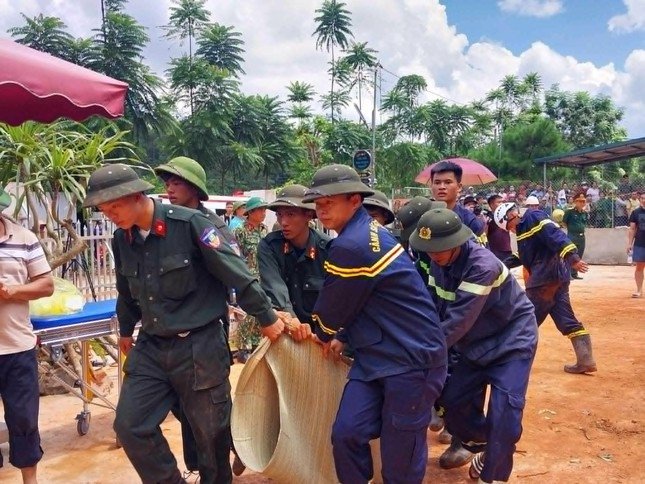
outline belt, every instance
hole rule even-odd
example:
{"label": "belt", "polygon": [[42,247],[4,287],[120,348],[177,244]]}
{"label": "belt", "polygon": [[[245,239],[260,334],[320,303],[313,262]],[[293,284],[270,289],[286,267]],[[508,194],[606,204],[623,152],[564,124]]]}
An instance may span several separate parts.
{"label": "belt", "polygon": [[178,333],[171,335],[152,335],[164,339],[185,338],[191,334],[194,334],[199,332],[210,326],[212,324],[218,323],[222,324],[224,320],[223,317],[219,317],[199,327],[186,331]]}

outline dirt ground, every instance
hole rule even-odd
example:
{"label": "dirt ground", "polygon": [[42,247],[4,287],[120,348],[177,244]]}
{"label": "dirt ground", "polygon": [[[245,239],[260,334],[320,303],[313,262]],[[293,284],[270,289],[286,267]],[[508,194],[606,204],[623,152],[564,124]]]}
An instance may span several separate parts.
{"label": "dirt ground", "polygon": [[[518,447],[511,482],[526,483],[639,483],[644,481],[642,440],[645,429],[643,413],[645,353],[644,349],[645,299],[630,299],[633,288],[633,268],[593,266],[583,280],[572,282],[571,291],[574,308],[581,320],[591,332],[599,371],[591,376],[568,375],[561,368],[574,359],[569,341],[558,333],[549,318],[541,328],[539,349],[533,369],[524,417],[524,432]],[[139,480],[121,449],[116,448],[114,434],[111,428],[113,413],[109,410],[93,406],[91,426],[88,435],[81,437],[77,434],[74,417],[81,409],[81,400],[67,395],[42,397],[40,421],[44,457],[39,466],[40,483],[131,483]],[[446,446],[437,443],[435,434],[429,432],[428,441],[431,451],[425,481],[440,484],[469,481],[466,467],[449,471],[439,469],[437,459]],[[171,416],[163,423],[163,429],[177,455],[181,452],[179,425]],[[20,473],[8,464],[8,446],[3,443],[0,447],[5,457],[5,467],[0,470],[0,483],[20,482]],[[233,482],[253,484],[270,482],[259,475],[247,472]],[[242,365],[235,365],[231,377],[234,383]]]}

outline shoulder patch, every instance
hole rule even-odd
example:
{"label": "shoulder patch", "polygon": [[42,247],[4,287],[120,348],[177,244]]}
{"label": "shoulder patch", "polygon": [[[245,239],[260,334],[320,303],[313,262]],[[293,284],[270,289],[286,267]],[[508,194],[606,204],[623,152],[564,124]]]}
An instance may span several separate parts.
{"label": "shoulder patch", "polygon": [[217,249],[221,246],[221,241],[218,235],[217,230],[213,227],[206,227],[200,237],[201,243],[208,247],[212,249]]}

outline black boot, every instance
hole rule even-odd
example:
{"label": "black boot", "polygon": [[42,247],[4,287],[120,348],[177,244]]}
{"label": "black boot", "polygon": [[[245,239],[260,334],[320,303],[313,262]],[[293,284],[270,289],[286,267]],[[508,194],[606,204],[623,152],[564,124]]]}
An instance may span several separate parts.
{"label": "black boot", "polygon": [[575,353],[577,361],[574,365],[564,365],[564,371],[568,373],[573,373],[577,374],[588,373],[597,371],[596,363],[593,358],[590,336],[587,334],[573,337],[571,340]]}
{"label": "black boot", "polygon": [[450,469],[463,466],[471,461],[475,455],[463,447],[459,439],[454,436],[453,437],[450,445],[439,458],[439,464],[442,469]]}

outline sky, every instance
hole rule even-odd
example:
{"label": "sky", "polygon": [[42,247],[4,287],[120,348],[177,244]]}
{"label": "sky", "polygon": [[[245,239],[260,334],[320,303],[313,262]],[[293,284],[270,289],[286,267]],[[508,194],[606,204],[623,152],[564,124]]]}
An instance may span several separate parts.
{"label": "sky", "polygon": [[[400,75],[421,74],[429,84],[423,102],[441,98],[450,103],[466,104],[482,98],[508,75],[522,76],[537,71],[545,89],[557,83],[562,90],[605,94],[626,111],[622,123],[631,139],[645,136],[645,0],[345,0],[346,7],[351,13],[353,38],[376,50],[382,67],[380,96],[392,88]],[[211,21],[234,27],[245,42],[243,92],[285,97],[289,83],[295,80],[312,84],[318,94],[329,91],[328,65],[330,54],[315,48],[315,10],[322,5],[322,0],[208,0],[206,6],[211,12]],[[74,36],[88,36],[100,23],[100,0],[0,0],[0,37],[8,37],[7,28],[23,24],[21,13],[31,17],[41,13],[60,17]],[[188,47],[164,38],[160,26],[168,23],[170,0],[129,0],[125,10],[147,28],[151,42],[145,50],[145,62],[163,76],[171,57],[179,57]],[[371,93],[363,93],[363,111],[367,119],[371,116]],[[345,114],[352,119],[358,119],[358,114],[351,108]]]}

